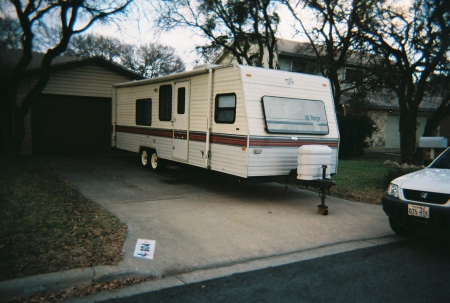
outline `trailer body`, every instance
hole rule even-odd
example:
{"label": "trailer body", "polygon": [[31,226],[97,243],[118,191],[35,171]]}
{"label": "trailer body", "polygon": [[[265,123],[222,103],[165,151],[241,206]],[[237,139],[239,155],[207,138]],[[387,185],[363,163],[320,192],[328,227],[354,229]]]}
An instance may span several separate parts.
{"label": "trailer body", "polygon": [[238,65],[233,64],[225,66],[208,66],[193,70],[163,77],[117,84],[113,88],[112,145],[117,148],[141,154],[146,151],[155,152],[159,159],[174,161],[246,178],[261,179],[287,175],[297,167],[299,148],[304,145],[326,145],[332,149],[332,161],[327,174],[336,174],[339,140],[339,134],[334,104],[329,80],[324,77]]}

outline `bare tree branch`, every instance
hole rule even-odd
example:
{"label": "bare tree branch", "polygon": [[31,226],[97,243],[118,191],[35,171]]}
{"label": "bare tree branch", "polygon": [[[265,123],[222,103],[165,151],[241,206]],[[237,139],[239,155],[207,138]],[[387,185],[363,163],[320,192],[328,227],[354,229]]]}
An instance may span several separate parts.
{"label": "bare tree branch", "polygon": [[[10,152],[19,153],[25,132],[24,121],[31,107],[36,101],[48,82],[50,73],[50,67],[54,58],[60,55],[66,50],[70,40],[73,35],[84,31],[98,21],[103,21],[115,14],[124,12],[127,7],[133,0],[112,0],[108,2],[81,0],[36,0],[25,1],[24,6],[20,0],[10,0],[15,10],[22,29],[22,48],[23,54],[21,59],[11,74],[7,76],[1,84],[0,91],[5,96],[0,104],[1,127],[3,142],[2,146]],[[43,58],[40,70],[40,77],[37,83],[26,96],[20,104],[16,104],[18,85],[22,79],[26,69],[32,59],[33,46],[35,38],[36,24],[40,22],[46,24],[55,13],[59,13],[59,21],[60,39],[52,48],[48,48]],[[80,28],[76,28],[83,20],[87,20]]]}
{"label": "bare tree branch", "polygon": [[[269,51],[273,53],[275,45],[275,33],[279,22],[279,18],[275,11],[276,3],[280,0],[260,0],[238,1],[229,1],[225,4],[220,1],[161,0],[155,8],[159,16],[155,23],[161,31],[168,31],[180,27],[189,28],[198,33],[202,34],[209,40],[208,44],[196,47],[205,59],[218,56],[220,52],[226,52],[241,64],[262,66],[265,52]],[[269,68],[275,68],[274,56],[269,53]]]}

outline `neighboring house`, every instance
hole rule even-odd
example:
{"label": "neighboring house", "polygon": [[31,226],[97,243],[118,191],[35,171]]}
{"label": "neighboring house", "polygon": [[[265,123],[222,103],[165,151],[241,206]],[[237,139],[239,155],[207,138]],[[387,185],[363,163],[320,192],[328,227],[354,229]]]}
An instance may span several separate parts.
{"label": "neighboring house", "polygon": [[[375,122],[378,128],[378,132],[370,139],[371,149],[400,149],[399,124],[399,112],[397,100],[395,95],[383,94],[371,95],[367,101],[367,113]],[[308,43],[301,43],[297,41],[282,39],[278,39],[275,58],[278,68],[282,70],[312,74],[320,74],[319,66],[317,63],[317,58],[311,47]],[[357,60],[349,60],[348,64],[339,71],[342,86],[350,85],[360,78],[364,76],[364,71],[360,65],[356,64]],[[423,133],[424,128],[427,119],[439,105],[437,100],[428,99],[423,101],[419,109],[418,118],[417,141]],[[450,137],[450,117],[448,117],[441,123],[439,136],[445,136]],[[236,61],[231,54],[225,52],[213,63],[220,64],[227,64]],[[344,112],[351,110],[346,103],[350,97],[344,94],[342,97]]]}
{"label": "neighboring house", "polygon": [[[107,151],[111,148],[112,85],[118,83],[141,79],[142,77],[118,65],[99,58],[81,59],[73,57],[58,57],[52,62],[50,79],[40,98],[31,109],[26,119],[26,134],[20,154],[75,154]],[[32,61],[27,70],[24,79],[20,84],[17,101],[18,105],[39,79],[39,69],[43,54],[34,53]],[[22,54],[21,50],[13,50],[1,49],[0,54],[0,77],[3,77],[9,73],[20,59]]]}

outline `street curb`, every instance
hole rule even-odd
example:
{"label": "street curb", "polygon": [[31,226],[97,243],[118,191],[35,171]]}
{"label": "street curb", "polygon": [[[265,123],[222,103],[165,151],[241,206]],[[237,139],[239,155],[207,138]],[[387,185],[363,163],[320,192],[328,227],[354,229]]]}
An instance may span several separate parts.
{"label": "street curb", "polygon": [[345,252],[397,242],[401,239],[394,235],[388,235],[378,238],[358,239],[360,240],[332,244],[286,254],[254,259],[214,268],[200,269],[185,273],[177,274],[129,286],[125,288],[111,290],[102,292],[84,297],[77,297],[68,299],[66,303],[93,303],[102,301],[129,297],[135,295],[191,284],[242,273],[284,265],[297,262],[309,260]]}
{"label": "street curb", "polygon": [[0,282],[0,297],[4,300],[8,300],[17,297],[29,296],[38,293],[47,292],[72,287],[84,287],[90,285],[94,279],[95,273],[94,268],[86,268],[82,269],[76,269],[68,270],[63,272],[43,274],[22,278]]}
{"label": "street curb", "polygon": [[130,278],[146,278],[151,277],[153,273],[150,271],[145,271],[118,264],[120,265],[101,266],[97,266],[89,268],[75,269],[59,272],[43,274],[5,281],[0,281],[0,303],[16,297],[25,297],[40,293],[50,292],[73,287],[86,287],[90,285],[94,282],[105,282]]}
{"label": "street curb", "polygon": [[[251,260],[217,268],[201,269],[188,273],[171,276],[144,283],[148,287],[152,285],[149,289],[156,290],[164,288],[183,285],[216,278],[238,273],[296,262],[353,250],[363,248],[385,244],[399,240],[396,236],[388,235],[374,239],[362,239],[354,241],[339,243],[335,243],[331,245],[321,246],[310,249],[286,254]],[[153,275],[148,271],[144,271],[123,264],[114,266],[98,266],[90,268],[78,269],[74,269],[61,272],[44,274],[17,279],[0,282],[0,296],[2,302],[17,297],[24,297],[39,293],[54,291],[72,287],[84,287],[88,286],[94,282],[104,282],[121,279],[132,278],[147,278]],[[85,298],[80,302],[90,302],[95,297]],[[107,293],[97,295],[111,298],[111,293]],[[122,292],[130,292],[126,290],[112,291],[116,295]],[[140,289],[144,286],[129,287],[130,290],[134,288]],[[70,299],[74,301],[79,301],[79,299]]]}

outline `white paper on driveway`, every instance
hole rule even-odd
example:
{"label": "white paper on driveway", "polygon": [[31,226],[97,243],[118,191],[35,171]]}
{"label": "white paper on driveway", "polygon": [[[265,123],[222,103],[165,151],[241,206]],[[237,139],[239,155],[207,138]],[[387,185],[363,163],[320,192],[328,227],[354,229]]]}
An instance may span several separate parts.
{"label": "white paper on driveway", "polygon": [[155,240],[138,239],[136,244],[134,253],[134,257],[149,259],[153,259],[154,252],[155,248]]}

